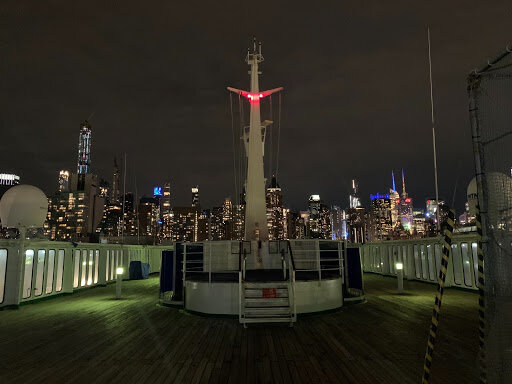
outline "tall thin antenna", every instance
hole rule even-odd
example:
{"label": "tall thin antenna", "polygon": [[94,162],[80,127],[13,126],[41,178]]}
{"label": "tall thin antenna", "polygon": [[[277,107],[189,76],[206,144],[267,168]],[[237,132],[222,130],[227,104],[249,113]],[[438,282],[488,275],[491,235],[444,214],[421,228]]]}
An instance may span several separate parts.
{"label": "tall thin antenna", "polygon": [[439,205],[438,182],[437,160],[436,145],[435,122],[434,115],[433,92],[432,70],[431,57],[431,51],[430,28],[427,29],[428,35],[428,45],[429,67],[430,90],[431,112],[432,131],[433,149],[434,173],[435,184],[436,206],[436,217],[437,223],[436,227],[438,232],[440,231],[440,224]]}

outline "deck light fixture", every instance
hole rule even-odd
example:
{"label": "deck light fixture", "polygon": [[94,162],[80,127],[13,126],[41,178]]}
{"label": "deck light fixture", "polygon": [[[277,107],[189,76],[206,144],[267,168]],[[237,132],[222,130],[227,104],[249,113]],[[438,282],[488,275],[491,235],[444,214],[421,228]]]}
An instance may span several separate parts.
{"label": "deck light fixture", "polygon": [[397,272],[398,288],[398,293],[401,294],[403,293],[403,263],[399,262],[398,262],[395,264],[395,268]]}
{"label": "deck light fixture", "polygon": [[116,268],[116,299],[120,299],[121,297],[121,292],[122,276],[124,272],[124,268],[122,266]]}

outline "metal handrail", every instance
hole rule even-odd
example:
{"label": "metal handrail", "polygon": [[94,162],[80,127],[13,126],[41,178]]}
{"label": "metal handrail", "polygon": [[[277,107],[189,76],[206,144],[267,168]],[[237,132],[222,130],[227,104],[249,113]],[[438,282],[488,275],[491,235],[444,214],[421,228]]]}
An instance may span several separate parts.
{"label": "metal handrail", "polygon": [[[295,265],[291,248],[289,241],[288,242],[288,246],[289,250],[288,255],[289,260],[288,265],[288,270],[289,296],[289,300],[291,300],[290,305],[292,308],[292,322],[296,321],[296,313],[295,290]],[[282,253],[283,261],[284,263],[284,250]]]}
{"label": "metal handrail", "polygon": [[291,265],[293,268],[293,270],[296,270],[296,268],[293,254],[290,241],[288,239],[287,242],[289,252],[288,252],[290,256]]}
{"label": "metal handrail", "polygon": [[[295,271],[308,272],[318,272],[319,276],[319,282],[322,278],[322,271],[339,271],[341,277],[343,273],[343,258],[340,254],[340,249],[329,249],[321,250],[315,246],[315,258],[307,257],[302,257],[301,253],[311,252],[311,249],[305,250],[301,249],[297,250],[299,255],[294,255],[292,249],[290,241],[288,241],[288,245],[289,253],[293,262]],[[317,264],[315,268],[304,268],[296,267],[295,262],[299,263],[304,262],[313,263]],[[320,254],[324,252],[328,252],[337,253],[336,258],[325,257],[321,257]],[[324,266],[325,262],[337,262],[338,266],[336,267]]]}

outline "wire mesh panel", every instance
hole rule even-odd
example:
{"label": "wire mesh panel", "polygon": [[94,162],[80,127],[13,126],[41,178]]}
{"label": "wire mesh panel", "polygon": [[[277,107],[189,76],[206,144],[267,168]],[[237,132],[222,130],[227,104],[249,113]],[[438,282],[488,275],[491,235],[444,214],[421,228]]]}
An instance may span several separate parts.
{"label": "wire mesh panel", "polygon": [[[476,182],[478,201],[482,217],[483,245],[485,261],[485,283],[486,361],[488,382],[497,383],[504,383],[512,377],[512,176],[512,53],[509,49],[494,60],[489,61],[483,68],[474,71],[468,78],[469,103],[476,171]],[[477,203],[476,198],[470,205]]]}

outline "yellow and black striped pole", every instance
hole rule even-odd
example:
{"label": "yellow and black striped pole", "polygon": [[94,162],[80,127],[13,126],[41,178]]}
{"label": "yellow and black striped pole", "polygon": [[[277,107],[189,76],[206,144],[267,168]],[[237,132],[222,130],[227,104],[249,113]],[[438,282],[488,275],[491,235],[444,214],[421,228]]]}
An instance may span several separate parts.
{"label": "yellow and black striped pole", "polygon": [[483,235],[481,217],[479,207],[477,204],[476,211],[476,224],[478,237],[477,244],[478,269],[479,307],[479,330],[480,362],[480,384],[486,384],[486,364],[485,341],[485,299],[484,295],[485,291],[484,264],[484,258],[482,245],[483,239]]}
{"label": "yellow and black striped pole", "polygon": [[435,300],[435,304],[432,316],[425,357],[422,384],[428,384],[430,380],[430,370],[431,368],[435,341],[437,334],[439,323],[439,316],[441,307],[448,264],[451,248],[453,233],[455,214],[454,210],[449,210],[444,237],[443,250],[442,254],[441,265],[438,280],[437,291]]}

